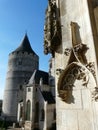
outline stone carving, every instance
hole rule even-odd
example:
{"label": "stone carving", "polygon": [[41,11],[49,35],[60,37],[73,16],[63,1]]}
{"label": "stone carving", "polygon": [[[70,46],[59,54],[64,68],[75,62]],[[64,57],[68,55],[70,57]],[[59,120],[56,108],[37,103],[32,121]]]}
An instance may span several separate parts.
{"label": "stone carving", "polygon": [[85,54],[88,48],[87,45],[80,43],[82,44],[79,44],[74,47],[74,51],[77,57],[81,63],[86,64],[87,62],[87,60]]}
{"label": "stone carving", "polygon": [[82,80],[83,84],[82,85],[86,87],[87,87],[88,82],[89,80],[89,76],[84,67],[78,66],[72,66],[69,71],[69,68],[68,70],[64,76],[64,79],[62,76],[63,79],[61,85],[58,90],[59,92],[59,97],[61,97],[63,101],[67,102],[69,97],[68,98],[69,94],[73,100],[72,95],[72,91],[74,86],[75,88],[74,84],[76,80]]}
{"label": "stone carving", "polygon": [[46,14],[46,18],[44,28],[44,52],[45,54],[52,53],[55,51],[56,47],[60,44],[61,38],[61,29],[60,22],[58,16],[59,18],[58,13],[58,9],[56,5],[56,1],[54,0],[49,0],[48,9],[47,7]]}
{"label": "stone carving", "polygon": [[71,52],[72,49],[70,48],[66,48],[64,54],[67,56],[69,56]]}
{"label": "stone carving", "polygon": [[61,97],[61,98],[64,102],[68,102],[68,98],[69,98],[71,94],[72,96],[72,91],[68,90],[60,90],[59,93],[59,97]]}
{"label": "stone carving", "polygon": [[89,48],[84,44],[80,43],[82,44],[79,44],[75,46],[74,47],[74,51],[77,53],[81,53],[81,51],[84,52]]}
{"label": "stone carving", "polygon": [[[76,80],[80,80],[82,81],[82,85],[85,87],[87,87],[89,80],[90,76],[89,74],[89,70],[94,76],[95,77],[96,77],[95,72],[95,66],[93,62],[91,62],[88,64],[87,65],[87,61],[85,53],[86,53],[88,49],[87,45],[83,44],[81,41],[79,30],[79,27],[77,23],[73,22],[71,22],[72,39],[72,48],[66,48],[64,54],[67,56],[71,55],[70,56],[68,63],[69,64],[66,68],[64,72],[61,73],[63,74],[61,74],[59,79],[61,79],[58,82],[58,88],[59,98],[60,96],[62,100],[68,103],[70,103],[74,101],[74,99],[72,93],[73,87],[75,87],[75,82]],[[93,96],[95,99],[96,101],[98,98],[98,88],[97,90],[93,92]]]}
{"label": "stone carving", "polygon": [[69,56],[72,50],[73,50],[73,51],[79,62],[80,62],[84,64],[85,63],[86,65],[87,61],[85,54],[88,48],[85,44],[79,44],[77,45],[73,46],[75,47],[70,48],[66,48],[64,54],[67,56]]}
{"label": "stone carving", "polygon": [[83,84],[82,85],[87,87],[87,86],[89,79],[88,73],[86,72],[85,71],[82,67],[80,70],[80,73],[77,79],[80,80],[84,81],[83,82]]}
{"label": "stone carving", "polygon": [[68,89],[72,86],[74,86],[74,83],[76,79],[78,80],[82,80],[83,81],[83,85],[86,86],[87,86],[89,78],[88,77],[87,73],[86,73],[84,68],[80,67],[75,67],[71,69],[69,73],[65,76],[64,83],[63,82],[64,86],[63,84],[63,89]]}
{"label": "stone carving", "polygon": [[97,103],[98,101],[98,87],[95,87],[95,89],[92,93],[92,100],[96,101]]}
{"label": "stone carving", "polygon": [[63,72],[63,69],[58,68],[57,70],[56,68],[56,74],[59,75]]}
{"label": "stone carving", "polygon": [[95,67],[95,63],[93,62],[89,62],[86,66],[88,70],[92,73],[95,79],[96,79]]}

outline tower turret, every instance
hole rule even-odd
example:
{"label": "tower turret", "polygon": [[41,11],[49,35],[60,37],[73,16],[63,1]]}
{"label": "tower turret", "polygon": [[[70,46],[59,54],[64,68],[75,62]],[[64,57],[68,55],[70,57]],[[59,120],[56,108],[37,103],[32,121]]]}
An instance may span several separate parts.
{"label": "tower turret", "polygon": [[9,54],[8,69],[6,79],[6,85],[4,93],[4,97],[3,110],[3,114],[6,118],[7,119],[12,121],[16,121],[17,117],[17,106],[20,99],[21,101],[22,95],[22,90],[21,92],[21,94],[18,92],[23,89],[22,88],[22,85],[26,83],[29,79],[34,71],[34,70],[39,68],[39,58],[38,56],[32,49],[29,41],[27,36],[26,34],[22,41],[19,47],[11,53]]}

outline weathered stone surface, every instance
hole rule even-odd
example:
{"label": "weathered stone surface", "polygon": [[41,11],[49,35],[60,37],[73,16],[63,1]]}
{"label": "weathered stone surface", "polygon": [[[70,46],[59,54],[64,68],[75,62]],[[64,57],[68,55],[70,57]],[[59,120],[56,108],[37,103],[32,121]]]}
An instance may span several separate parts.
{"label": "weathered stone surface", "polygon": [[[94,12],[96,15],[96,22],[97,20],[97,6],[95,10],[92,6],[92,1],[82,0],[74,0],[76,1],[70,0],[60,0],[58,4],[59,4],[60,10],[60,17],[62,28],[62,53],[56,53],[59,51],[56,51],[55,56],[55,70],[64,70],[59,73],[59,74],[55,72],[57,74],[55,75],[56,81],[56,98],[57,120],[57,130],[97,130],[98,128],[98,122],[96,118],[98,116],[96,116],[98,112],[97,107],[98,107],[96,102],[98,98],[97,97],[97,89],[94,88],[97,86],[97,68],[96,53],[95,46],[98,41],[96,37],[96,41],[95,39],[95,33],[94,29],[92,31],[92,26],[96,31],[96,27],[94,25]],[[76,66],[74,68],[73,65],[75,63],[79,63],[81,67],[83,67],[79,74],[77,70],[75,70]],[[68,80],[67,77],[71,77]],[[75,75],[78,74],[78,76]],[[72,72],[74,71],[75,73]]]}

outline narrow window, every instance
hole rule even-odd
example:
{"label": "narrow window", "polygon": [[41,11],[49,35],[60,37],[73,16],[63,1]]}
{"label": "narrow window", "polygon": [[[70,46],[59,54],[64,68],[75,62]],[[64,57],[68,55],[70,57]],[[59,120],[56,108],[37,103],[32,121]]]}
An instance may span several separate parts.
{"label": "narrow window", "polygon": [[31,92],[31,88],[28,88],[28,92]]}
{"label": "narrow window", "polygon": [[44,109],[42,109],[41,112],[41,121],[44,121],[45,116]]}
{"label": "narrow window", "polygon": [[30,116],[31,104],[30,100],[27,101],[26,110],[26,120],[30,121]]}
{"label": "narrow window", "polygon": [[39,105],[38,101],[35,105],[35,123],[38,123],[39,121]]}
{"label": "narrow window", "polygon": [[20,110],[20,118],[24,117],[23,116],[23,107],[21,105]]}

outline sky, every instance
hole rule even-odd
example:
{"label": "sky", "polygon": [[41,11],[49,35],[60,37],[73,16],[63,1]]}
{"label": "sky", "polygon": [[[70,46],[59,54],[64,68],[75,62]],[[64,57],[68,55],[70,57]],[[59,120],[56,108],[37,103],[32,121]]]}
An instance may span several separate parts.
{"label": "sky", "polygon": [[45,14],[45,10],[47,6],[47,2],[48,0],[8,0],[0,0],[0,99],[3,99],[3,96],[6,78],[7,69],[8,61],[8,57],[9,53],[16,49],[20,44],[26,32],[27,34],[32,48],[40,58],[39,61],[39,69],[48,72],[49,66],[48,68],[48,63],[50,55],[44,55],[43,51],[44,37],[44,30]]}

